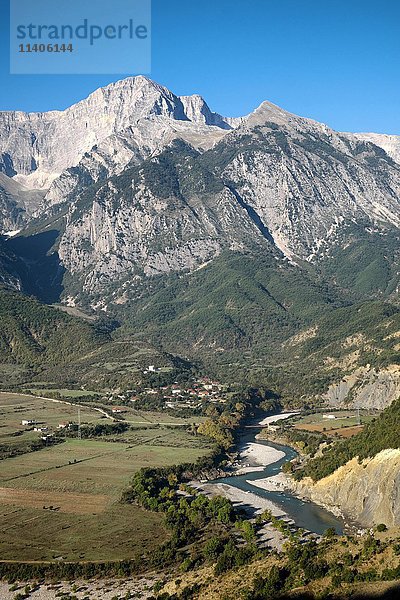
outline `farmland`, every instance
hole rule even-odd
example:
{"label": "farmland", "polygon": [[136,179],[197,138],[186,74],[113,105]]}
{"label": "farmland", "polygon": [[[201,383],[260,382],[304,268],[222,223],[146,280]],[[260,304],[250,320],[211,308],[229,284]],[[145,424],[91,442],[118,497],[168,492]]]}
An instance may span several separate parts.
{"label": "farmland", "polygon": [[364,425],[372,420],[377,415],[368,414],[367,411],[361,411],[359,416],[356,409],[351,410],[346,410],[331,412],[319,412],[304,416],[294,420],[293,427],[298,430],[321,433],[331,436],[347,438],[352,436],[362,431]]}
{"label": "farmland", "polygon": [[[77,421],[77,406],[29,396],[0,393],[0,447],[12,447],[22,449],[21,454],[1,459],[0,482],[0,554],[3,559],[24,560],[49,560],[59,557],[69,560],[109,560],[134,557],[138,553],[147,552],[167,538],[159,515],[147,512],[133,505],[122,505],[119,501],[122,492],[137,469],[147,466],[165,466],[181,462],[194,461],[209,451],[203,438],[195,436],[184,429],[149,422],[146,426],[131,428],[121,434],[88,439],[67,438],[60,443],[29,452],[23,451],[27,444],[41,436],[32,427],[22,426],[22,420],[33,420],[55,431],[60,422]],[[81,409],[81,424],[107,423],[111,421],[88,405]],[[151,416],[156,421],[157,414]]]}

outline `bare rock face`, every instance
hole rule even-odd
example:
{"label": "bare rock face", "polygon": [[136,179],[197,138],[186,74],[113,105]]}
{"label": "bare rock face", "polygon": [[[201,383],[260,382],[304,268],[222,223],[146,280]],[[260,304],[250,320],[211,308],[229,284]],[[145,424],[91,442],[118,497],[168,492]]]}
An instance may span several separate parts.
{"label": "bare rock face", "polygon": [[9,176],[14,176],[30,187],[47,187],[49,183],[65,169],[77,165],[84,154],[111,135],[132,125],[142,118],[152,115],[162,115],[177,119],[186,119],[182,104],[177,97],[167,90],[144,77],[136,77],[126,79],[97,90],[86,99],[63,111],[53,111],[45,113],[0,112],[0,152],[2,156],[2,170]]}
{"label": "bare rock face", "polygon": [[177,150],[173,144],[169,150],[143,167],[132,168],[102,185],[88,203],[84,211],[71,210],[67,217],[67,223],[59,244],[59,256],[69,272],[83,281],[83,288],[87,293],[99,292],[106,286],[123,278],[129,273],[132,278],[193,270],[217,256],[225,248],[238,249],[245,248],[246,240],[252,238],[262,243],[263,238],[229,189],[205,172],[194,172],[199,154],[182,144]]}
{"label": "bare rock face", "polygon": [[386,449],[377,454],[374,458],[366,459],[359,463],[356,457],[329,476],[315,483],[311,479],[307,478],[292,484],[296,492],[302,496],[328,508],[336,512],[339,511],[343,514],[355,520],[363,526],[368,527],[381,523],[391,527],[400,525],[400,449]]}
{"label": "bare rock face", "polygon": [[38,216],[53,206],[64,202],[92,184],[106,179],[111,176],[120,174],[128,166],[137,165],[153,155],[158,153],[176,138],[189,142],[194,148],[205,150],[211,147],[225,135],[226,131],[220,128],[187,121],[176,121],[164,116],[141,118],[136,124],[108,137],[85,154],[76,167],[69,168],[62,172],[52,183],[34,216]]}
{"label": "bare rock face", "polygon": [[42,203],[44,194],[39,190],[31,190],[26,188],[20,183],[0,172],[0,233],[2,228],[2,232],[15,232],[23,227],[25,223],[29,218]]}
{"label": "bare rock face", "polygon": [[238,126],[245,120],[245,117],[241,118],[234,118],[224,117],[217,113],[211,111],[204,99],[199,95],[195,94],[190,96],[181,96],[179,97],[184,107],[185,114],[190,121],[207,125],[213,125],[222,129],[229,130],[233,129]]}
{"label": "bare rock face", "polygon": [[[268,102],[264,102],[249,116],[238,119],[229,119],[211,111],[201,96],[177,96],[164,87],[142,76],[128,78],[99,89],[84,100],[63,111],[43,113],[0,112],[0,173],[29,189],[42,189],[46,198],[34,208],[33,215],[38,218],[56,205],[71,203],[81,191],[159,153],[175,139],[183,139],[195,148],[206,151],[209,169],[233,186],[243,204],[253,211],[260,223],[269,231],[274,244],[289,258],[313,261],[327,254],[345,223],[364,220],[398,228],[400,221],[398,197],[400,192],[400,168],[377,144],[391,148],[389,154],[397,156],[398,139],[384,139],[378,134],[339,134],[323,124],[294,115]],[[16,229],[19,222],[27,222],[32,213],[17,210],[18,214],[7,204],[5,210],[11,216],[0,227]]]}
{"label": "bare rock face", "polygon": [[365,141],[370,142],[381,148],[396,162],[400,164],[400,136],[394,135],[383,134],[373,133],[356,133],[350,135],[355,137],[361,141]]}
{"label": "bare rock face", "polygon": [[331,405],[336,407],[340,407],[377,409],[382,410],[388,406],[395,400],[400,397],[400,367],[397,365],[390,365],[389,367],[378,370],[370,367],[361,367],[357,369],[350,374],[343,377],[341,381],[330,386],[323,398],[326,401]]}
{"label": "bare rock face", "polygon": [[[187,140],[196,147],[206,149],[220,139],[232,126],[226,119],[210,111],[204,100],[199,101],[196,97],[185,97],[185,103],[167,89],[141,76],[126,79],[97,90],[86,99],[63,111],[52,111],[45,113],[0,112],[0,173],[30,190],[43,189],[44,202],[35,207],[34,215],[38,216],[51,206],[68,200],[71,194],[97,181],[121,172],[132,161],[137,164],[162,148],[177,137]],[[18,221],[15,214],[9,210],[14,229]],[[26,222],[31,215],[19,214],[19,221]],[[11,225],[3,221],[0,226],[4,230]]]}
{"label": "bare rock face", "polygon": [[349,221],[379,223],[398,228],[400,224],[399,196],[400,192],[400,168],[386,154],[369,142],[359,142],[356,137],[344,136],[319,123],[293,115],[265,101],[242,125],[223,139],[211,152],[225,154],[228,160],[222,166],[222,177],[231,180],[244,202],[252,208],[268,228],[275,243],[286,256],[311,261],[328,254],[331,246],[335,244],[339,232]]}

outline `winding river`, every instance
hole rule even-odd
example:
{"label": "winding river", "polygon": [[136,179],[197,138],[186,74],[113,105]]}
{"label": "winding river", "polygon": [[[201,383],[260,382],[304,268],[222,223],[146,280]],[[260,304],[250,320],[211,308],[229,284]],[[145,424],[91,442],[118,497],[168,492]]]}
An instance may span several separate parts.
{"label": "winding river", "polygon": [[282,458],[260,470],[251,471],[244,474],[217,479],[211,483],[227,484],[243,491],[252,493],[269,500],[280,509],[300,527],[318,534],[322,534],[329,528],[334,528],[338,534],[343,534],[345,523],[341,518],[337,517],[330,512],[311,502],[302,500],[286,491],[268,491],[250,484],[251,482],[277,475],[284,463],[296,457],[297,453],[290,447],[264,440],[256,439],[256,435],[261,431],[261,427],[252,429],[250,433],[245,433],[241,439],[240,445],[242,449],[249,443],[255,443],[265,445],[277,449],[285,454]]}

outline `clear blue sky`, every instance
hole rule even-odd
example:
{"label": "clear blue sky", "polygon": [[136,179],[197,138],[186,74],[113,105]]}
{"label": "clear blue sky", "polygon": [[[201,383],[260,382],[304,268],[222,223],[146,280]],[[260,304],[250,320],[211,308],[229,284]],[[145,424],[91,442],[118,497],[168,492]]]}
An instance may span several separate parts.
{"label": "clear blue sky", "polygon": [[[374,131],[400,134],[400,1],[394,0],[153,0],[152,70],[149,76],[179,94],[199,93],[204,96],[211,108],[227,116],[245,115],[266,99],[298,114],[311,117],[344,131]],[[43,76],[9,75],[8,56],[8,0],[0,0],[1,9],[0,68],[0,109],[34,111],[64,108],[88,95],[91,91],[121,77],[87,75]]]}

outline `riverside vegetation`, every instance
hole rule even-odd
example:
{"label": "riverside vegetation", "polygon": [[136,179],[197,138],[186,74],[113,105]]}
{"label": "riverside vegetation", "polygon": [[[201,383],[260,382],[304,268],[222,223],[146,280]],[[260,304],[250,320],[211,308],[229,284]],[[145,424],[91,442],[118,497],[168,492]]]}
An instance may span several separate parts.
{"label": "riverside vegetation", "polygon": [[[141,506],[150,515],[160,515],[167,533],[165,542],[146,555],[124,561],[40,563],[0,563],[0,574],[11,582],[23,579],[72,579],[98,577],[128,577],[147,569],[155,569],[161,574],[154,590],[154,597],[164,600],[208,597],[213,598],[236,598],[239,590],[242,598],[265,600],[291,596],[293,589],[312,597],[341,597],[352,590],[379,588],[382,582],[398,580],[400,576],[400,539],[396,539],[383,525],[364,537],[337,538],[329,529],[320,543],[305,539],[301,530],[292,528],[266,511],[251,522],[226,499],[221,497],[207,498],[188,485],[190,479],[212,473],[231,450],[238,428],[253,412],[256,404],[272,410],[276,407],[276,401],[263,400],[263,396],[253,390],[241,403],[234,399],[232,404],[219,411],[201,425],[214,444],[212,453],[196,462],[160,468],[143,468],[135,474],[131,483],[122,494],[121,506]],[[256,539],[265,524],[277,528],[286,540],[285,551],[281,554],[260,546]],[[122,422],[102,429],[102,433],[107,435],[126,433],[126,425]],[[88,429],[88,433],[96,429],[94,424]],[[210,569],[213,576],[210,582]]]}

